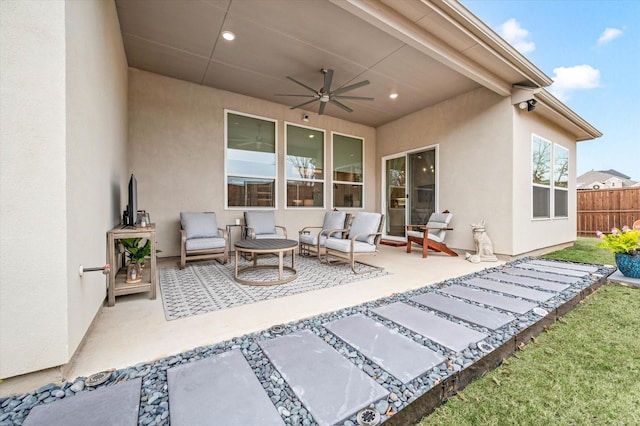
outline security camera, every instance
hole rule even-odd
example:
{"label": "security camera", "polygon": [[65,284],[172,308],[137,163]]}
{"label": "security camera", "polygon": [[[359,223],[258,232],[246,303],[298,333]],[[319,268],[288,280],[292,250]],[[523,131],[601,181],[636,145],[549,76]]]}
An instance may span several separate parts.
{"label": "security camera", "polygon": [[303,121],[308,122],[309,120],[309,116],[308,114],[304,114],[302,118]]}

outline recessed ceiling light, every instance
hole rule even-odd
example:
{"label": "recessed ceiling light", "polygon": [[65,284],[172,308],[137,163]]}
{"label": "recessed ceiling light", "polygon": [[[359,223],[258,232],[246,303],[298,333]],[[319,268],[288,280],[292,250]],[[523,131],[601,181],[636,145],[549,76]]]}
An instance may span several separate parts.
{"label": "recessed ceiling light", "polygon": [[392,99],[396,99],[398,97],[398,93],[392,92],[394,93],[392,93],[388,96]]}
{"label": "recessed ceiling light", "polygon": [[229,31],[224,31],[222,34],[222,36],[225,40],[230,41],[234,40],[236,36],[233,32]]}
{"label": "recessed ceiling light", "polygon": [[313,134],[309,134],[309,138],[314,138],[315,135]]}

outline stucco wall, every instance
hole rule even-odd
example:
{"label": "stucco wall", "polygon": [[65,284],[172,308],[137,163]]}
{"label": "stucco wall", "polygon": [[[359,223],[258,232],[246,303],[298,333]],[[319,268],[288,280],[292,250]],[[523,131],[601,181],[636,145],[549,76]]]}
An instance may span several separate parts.
{"label": "stucco wall", "polygon": [[[179,212],[184,211],[216,211],[219,225],[234,223],[234,219],[242,216],[243,209],[224,209],[224,109],[278,120],[277,131],[278,177],[276,222],[287,227],[290,237],[297,239],[297,231],[305,226],[321,224],[325,209],[285,209],[283,164],[285,160],[284,141],[284,121],[325,130],[327,170],[331,168],[331,131],[365,138],[365,203],[362,210],[379,211],[378,191],[376,185],[375,129],[326,116],[309,113],[310,121],[306,123],[302,121],[303,110],[291,110],[285,106],[165,77],[131,68],[129,74],[129,144],[128,149],[130,172],[135,174],[137,180],[138,208],[148,210],[152,222],[156,223],[158,246],[162,257],[179,255]],[[325,193],[326,209],[330,208],[331,189],[327,187]],[[121,208],[124,209],[127,201],[123,198]],[[123,185],[123,196],[127,195]],[[237,229],[233,237],[237,239]],[[356,213],[358,209],[348,210]]]}
{"label": "stucco wall", "polygon": [[78,266],[100,266],[106,262],[106,233],[119,219],[120,198],[119,189],[126,178],[126,148],[127,68],[114,3],[110,1],[61,1],[4,1],[0,3],[2,72],[0,76],[2,91],[0,114],[1,121],[0,184],[0,228],[0,377],[4,378],[62,365],[68,362],[98,311],[105,296],[106,280],[101,273],[91,273],[79,278]]}
{"label": "stucco wall", "polygon": [[73,355],[106,296],[106,276],[98,272],[85,273],[81,279],[78,273],[78,266],[100,266],[108,262],[105,246],[106,232],[120,221],[120,189],[127,181],[126,153],[127,131],[127,87],[128,69],[115,4],[111,1],[94,0],[90,1],[66,1],[66,49],[67,71],[66,75],[67,141],[67,191],[68,267],[67,272],[68,294],[68,356]]}
{"label": "stucco wall", "polygon": [[[574,138],[569,133],[533,112],[529,112],[514,108],[514,131],[515,165],[514,169],[513,240],[513,254],[516,255],[557,245],[573,242],[576,238],[577,221],[576,206],[576,160],[577,144]],[[568,218],[548,219],[532,219],[532,188],[531,179],[532,155],[531,138],[533,133],[553,143],[558,144],[569,150],[569,163]]]}
{"label": "stucco wall", "polygon": [[378,128],[377,137],[378,143],[377,150],[378,158],[388,155],[423,147],[437,145],[439,155],[437,177],[438,182],[437,209],[441,211],[446,209],[454,214],[452,225],[454,230],[447,233],[447,244],[452,248],[474,251],[474,244],[469,224],[484,219],[496,253],[512,253],[512,210],[513,192],[512,187],[513,165],[512,125],[511,106],[507,100],[485,89],[478,89],[471,92],[427,108]]}
{"label": "stucco wall", "polygon": [[1,55],[0,154],[0,343],[0,378],[63,364],[68,359],[67,277],[67,267],[65,115],[65,4],[61,1],[1,1],[0,6]]}

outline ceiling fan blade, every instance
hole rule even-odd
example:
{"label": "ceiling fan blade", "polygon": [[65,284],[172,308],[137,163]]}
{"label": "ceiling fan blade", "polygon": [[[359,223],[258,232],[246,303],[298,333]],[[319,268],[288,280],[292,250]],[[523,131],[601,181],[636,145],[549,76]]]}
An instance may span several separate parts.
{"label": "ceiling fan blade", "polygon": [[301,107],[317,101],[319,99],[313,99],[311,100],[298,105],[292,107],[289,109],[294,109],[299,108]]}
{"label": "ceiling fan blade", "polygon": [[326,104],[326,102],[320,102],[319,113],[317,114],[322,115],[323,115]]}
{"label": "ceiling fan blade", "polygon": [[346,92],[370,84],[369,80],[363,80],[363,81],[347,86],[340,88],[339,88],[332,92],[333,95],[338,95],[338,94]]}
{"label": "ceiling fan blade", "polygon": [[345,105],[334,99],[331,99],[330,101],[342,109],[350,113],[354,111],[353,110]]}
{"label": "ceiling fan blade", "polygon": [[370,97],[351,96],[348,96],[341,95],[337,96],[334,96],[333,99],[342,99],[361,100],[374,100],[374,98]]}
{"label": "ceiling fan blade", "polygon": [[307,89],[314,93],[317,93],[317,90],[312,88],[301,82],[289,76],[286,77],[286,78]]}
{"label": "ceiling fan blade", "polygon": [[322,91],[322,93],[326,93],[326,94],[330,93],[330,89],[332,81],[333,75],[333,70],[331,69],[327,69],[325,70],[327,71],[323,70],[324,74],[324,85]]}
{"label": "ceiling fan blade", "polygon": [[316,95],[311,95],[293,94],[274,94],[274,96],[283,96],[298,97],[317,98],[319,97]]}

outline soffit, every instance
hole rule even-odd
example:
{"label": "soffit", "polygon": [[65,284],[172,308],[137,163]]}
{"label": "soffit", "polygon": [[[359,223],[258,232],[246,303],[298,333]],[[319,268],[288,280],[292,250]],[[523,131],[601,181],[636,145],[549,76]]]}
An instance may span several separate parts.
{"label": "soffit", "polygon": [[[429,48],[385,29],[385,22],[377,26],[376,19],[349,10],[360,0],[330,2],[323,0],[206,0],[189,2],[165,0],[115,0],[129,66],[167,76],[290,106],[302,103],[307,98],[274,96],[279,93],[308,94],[306,90],[285,78],[290,76],[314,88],[322,87],[321,67],[335,70],[332,89],[368,78],[370,85],[351,91],[348,95],[374,97],[374,101],[345,101],[355,112],[349,113],[329,104],[324,114],[375,127],[426,107],[480,87],[484,80],[475,78],[474,68],[496,80],[496,86],[507,87],[523,81],[523,77],[489,51],[470,36],[469,32],[429,3],[414,1],[363,1],[403,22],[414,23],[428,40],[439,40],[437,55],[430,54]],[[443,59],[449,51],[465,62],[462,67],[454,67]],[[233,31],[238,36],[231,44],[221,39],[221,33],[226,30]],[[317,112],[318,102],[304,108],[313,114]],[[400,94],[397,100],[389,100],[389,94],[395,91]]]}

